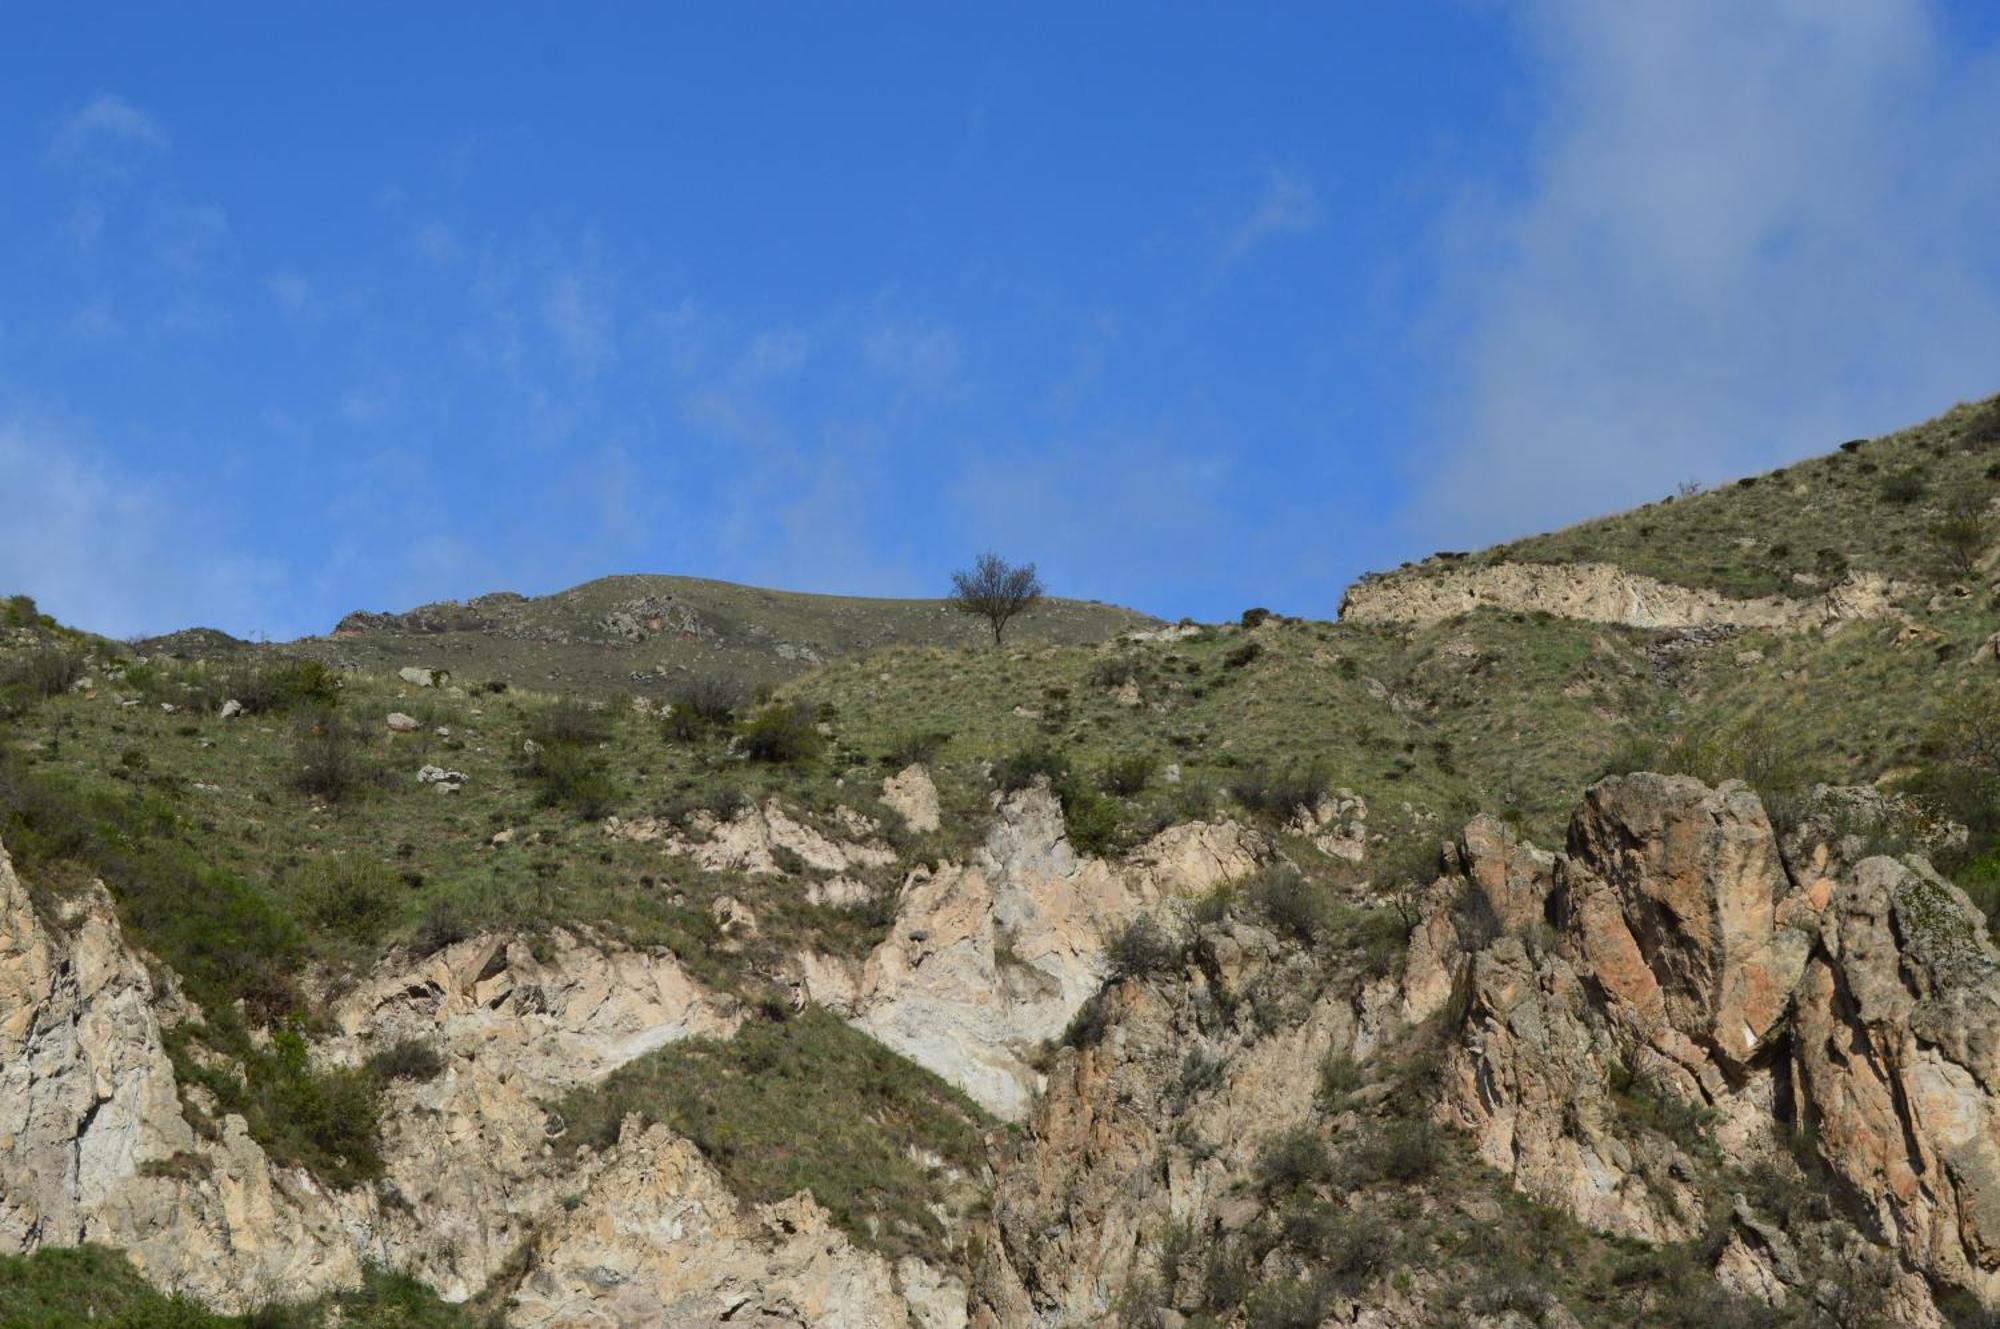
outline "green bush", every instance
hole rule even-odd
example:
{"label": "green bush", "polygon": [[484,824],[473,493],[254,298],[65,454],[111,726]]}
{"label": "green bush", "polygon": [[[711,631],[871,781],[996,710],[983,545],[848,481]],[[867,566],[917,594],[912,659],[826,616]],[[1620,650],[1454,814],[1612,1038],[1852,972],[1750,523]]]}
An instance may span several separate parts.
{"label": "green bush", "polygon": [[1036,744],[1017,750],[994,764],[993,779],[997,787],[1004,792],[1013,792],[1029,787],[1038,777],[1046,779],[1053,787],[1059,787],[1069,780],[1070,768],[1066,757],[1045,745]]}
{"label": "green bush", "polygon": [[1928,491],[1928,483],[1922,472],[1914,468],[1901,468],[1884,476],[1880,486],[1880,495],[1884,501],[1899,505],[1907,505],[1922,499]]}
{"label": "green bush", "polygon": [[883,764],[890,769],[899,771],[911,765],[930,765],[950,740],[951,735],[945,731],[929,730],[925,731],[908,731],[892,737],[883,756]]}
{"label": "green bush", "polygon": [[1149,753],[1132,753],[1111,759],[1100,770],[1097,783],[1105,792],[1119,797],[1131,797],[1143,792],[1150,782],[1157,767],[1157,760]]}
{"label": "green bush", "polygon": [[1291,865],[1278,864],[1261,871],[1245,883],[1244,893],[1252,904],[1279,933],[1309,944],[1326,930],[1332,915],[1332,900],[1324,886],[1307,878]]}
{"label": "green bush", "polygon": [[377,940],[393,916],[396,877],[385,865],[365,859],[347,857],[315,860],[307,872],[302,891],[310,918],[319,926],[342,937],[367,945]]}
{"label": "green bush", "polygon": [[50,644],[37,647],[0,666],[0,690],[17,689],[30,696],[40,698],[57,696],[67,692],[84,677],[87,665],[86,657],[80,651],[57,645]]}
{"label": "green bush", "polygon": [[237,700],[248,713],[278,715],[302,708],[323,712],[337,706],[341,697],[341,678],[337,671],[317,661],[295,658],[282,658],[242,661],[196,677],[190,685],[191,701],[211,711],[227,700]]}
{"label": "green bush", "polygon": [[748,703],[748,692],[738,680],[715,675],[705,675],[686,679],[676,684],[668,693],[667,729],[669,737],[688,743],[733,726],[737,712]]}
{"label": "green bush", "polygon": [[1317,1329],[1332,1309],[1333,1291],[1318,1278],[1285,1279],[1260,1287],[1247,1303],[1245,1323],[1248,1329]]}
{"label": "green bush", "polygon": [[1236,775],[1231,786],[1231,794],[1244,808],[1273,822],[1282,823],[1316,807],[1329,790],[1329,780],[1324,770],[1316,765],[1296,763],[1281,767],[1260,765],[1245,768]]}
{"label": "green bush", "polygon": [[749,760],[771,764],[788,764],[806,761],[818,756],[824,746],[824,737],[818,732],[813,710],[804,703],[773,703],[760,710],[743,727],[740,738],[740,750]]}
{"label": "green bush", "polygon": [[403,1039],[377,1052],[369,1059],[368,1069],[383,1081],[399,1079],[415,1081],[426,1081],[436,1078],[444,1069],[443,1059],[430,1043],[421,1039]]}
{"label": "green bush", "polygon": [[1107,946],[1107,955],[1114,978],[1129,978],[1176,972],[1182,968],[1185,961],[1185,947],[1169,930],[1150,914],[1141,914],[1116,933]]}
{"label": "green bush", "polygon": [[1318,1131],[1309,1124],[1300,1124],[1273,1134],[1261,1146],[1255,1160],[1254,1173],[1259,1190],[1267,1197],[1280,1197],[1331,1179],[1333,1172],[1331,1156]]}
{"label": "green bush", "polygon": [[532,757],[530,771],[537,785],[537,801],[541,806],[566,808],[586,820],[599,820],[617,807],[618,792],[601,755],[596,750],[571,744],[547,744],[539,747]]}
{"label": "green bush", "polygon": [[290,783],[298,792],[333,803],[349,800],[359,793],[367,776],[356,738],[337,711],[323,706],[310,706],[298,712],[293,723]]}
{"label": "green bush", "polygon": [[604,709],[578,698],[563,698],[544,705],[535,712],[530,723],[530,736],[539,747],[593,747],[609,740],[611,734],[610,717]]}

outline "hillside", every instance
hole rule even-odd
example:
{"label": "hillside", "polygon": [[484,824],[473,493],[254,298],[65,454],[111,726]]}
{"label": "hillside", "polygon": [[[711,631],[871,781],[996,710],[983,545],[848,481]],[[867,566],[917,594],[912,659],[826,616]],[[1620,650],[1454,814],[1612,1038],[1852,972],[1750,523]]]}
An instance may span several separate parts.
{"label": "hillside", "polygon": [[332,636],[254,649],[191,633],[125,647],[66,629],[13,600],[0,629],[0,1322],[69,1324],[1082,1326],[1983,1325],[2000,1312],[2000,960],[1986,922],[2000,904],[1998,400],[1767,476],[1361,583],[1337,623],[1269,616],[1169,627],[1105,605],[1051,604],[996,650],[938,604],[798,596],[675,578],[611,578],[538,600],[507,596],[346,619]]}
{"label": "hillside", "polygon": [[[329,635],[282,644],[285,652],[364,672],[390,672],[413,663],[472,679],[510,679],[518,685],[597,696],[622,692],[656,696],[690,676],[728,675],[751,685],[794,677],[827,660],[895,645],[960,645],[980,642],[986,629],[940,600],[903,600],[806,594],[674,576],[615,576],[536,598],[503,592],[396,612],[354,612],[344,617]],[[1157,622],[1133,610],[1053,597],[1015,627],[1022,639],[1060,643],[1091,642]],[[142,653],[169,653],[196,658],[246,649],[248,645],[215,633],[188,632],[137,644]]]}

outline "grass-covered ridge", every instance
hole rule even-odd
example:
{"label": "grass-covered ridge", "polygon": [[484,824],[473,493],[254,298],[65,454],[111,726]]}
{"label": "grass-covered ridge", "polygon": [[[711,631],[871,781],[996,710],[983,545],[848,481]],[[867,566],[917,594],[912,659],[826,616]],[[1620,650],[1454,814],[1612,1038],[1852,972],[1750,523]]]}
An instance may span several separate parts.
{"label": "grass-covered ridge", "polygon": [[1474,556],[1475,562],[1606,562],[1674,584],[1711,588],[1734,596],[1809,595],[1851,571],[1869,571],[1910,582],[1929,583],[1964,576],[1963,545],[1951,528],[1955,515],[1981,514],[2000,493],[2000,396],[1958,407],[1935,419],[1881,438],[1850,441],[1822,455],[1765,473],[1718,484],[1702,492],[1669,496],[1640,508],[1502,545]]}

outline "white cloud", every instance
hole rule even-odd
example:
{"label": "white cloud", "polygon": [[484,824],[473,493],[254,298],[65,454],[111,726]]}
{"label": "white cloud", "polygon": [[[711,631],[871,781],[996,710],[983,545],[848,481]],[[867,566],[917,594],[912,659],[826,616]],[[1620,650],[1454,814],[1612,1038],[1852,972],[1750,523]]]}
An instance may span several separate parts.
{"label": "white cloud", "polygon": [[235,556],[208,543],[216,523],[158,484],[119,471],[94,457],[59,426],[19,419],[0,422],[0,491],[8,494],[8,519],[0,525],[0,593],[28,593],[61,619],[112,636],[159,632],[199,622],[228,624],[240,630],[261,622],[280,603],[279,578],[270,566]]}
{"label": "white cloud", "polygon": [[1306,233],[1316,228],[1320,220],[1320,201],[1312,182],[1304,175],[1296,171],[1273,167],[1267,169],[1261,191],[1249,211],[1231,232],[1224,251],[1225,261],[1233,262],[1241,259],[1265,242],[1284,235]]}
{"label": "white cloud", "polygon": [[1550,0],[1533,9],[1527,26],[1546,86],[1523,189],[1468,197],[1450,227],[1440,320],[1453,328],[1435,445],[1419,450],[1412,527],[1425,538],[1463,544],[1504,537],[1659,496],[1690,474],[1712,482],[1914,420],[2000,387],[2000,182],[1991,163],[2000,133],[2000,66],[1993,55],[1945,51],[1925,0],[1859,0],[1832,6],[1800,0],[1672,0],[1636,6]]}
{"label": "white cloud", "polygon": [[166,149],[170,141],[157,120],[116,95],[102,94],[63,119],[50,139],[48,154],[50,160],[66,166],[109,168],[116,166],[115,154],[121,152],[152,152]]}
{"label": "white cloud", "polygon": [[295,272],[285,271],[271,275],[265,282],[266,290],[285,316],[298,322],[312,322],[322,314],[322,307],[314,286],[307,278]]}
{"label": "white cloud", "polygon": [[615,332],[609,299],[582,269],[563,269],[550,275],[542,303],[542,320],[573,370],[582,376],[594,376],[608,369],[616,356]]}

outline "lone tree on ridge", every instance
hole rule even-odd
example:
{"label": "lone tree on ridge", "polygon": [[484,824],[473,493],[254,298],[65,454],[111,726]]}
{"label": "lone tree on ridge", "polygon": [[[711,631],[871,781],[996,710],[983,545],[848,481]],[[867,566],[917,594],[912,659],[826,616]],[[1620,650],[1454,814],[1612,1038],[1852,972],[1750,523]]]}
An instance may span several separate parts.
{"label": "lone tree on ridge", "polygon": [[953,588],[949,603],[960,612],[985,619],[991,627],[995,647],[1001,643],[1005,626],[1011,619],[1034,608],[1041,601],[1045,589],[1032,562],[1017,566],[988,551],[979,555],[971,571],[957,570],[952,574]]}

